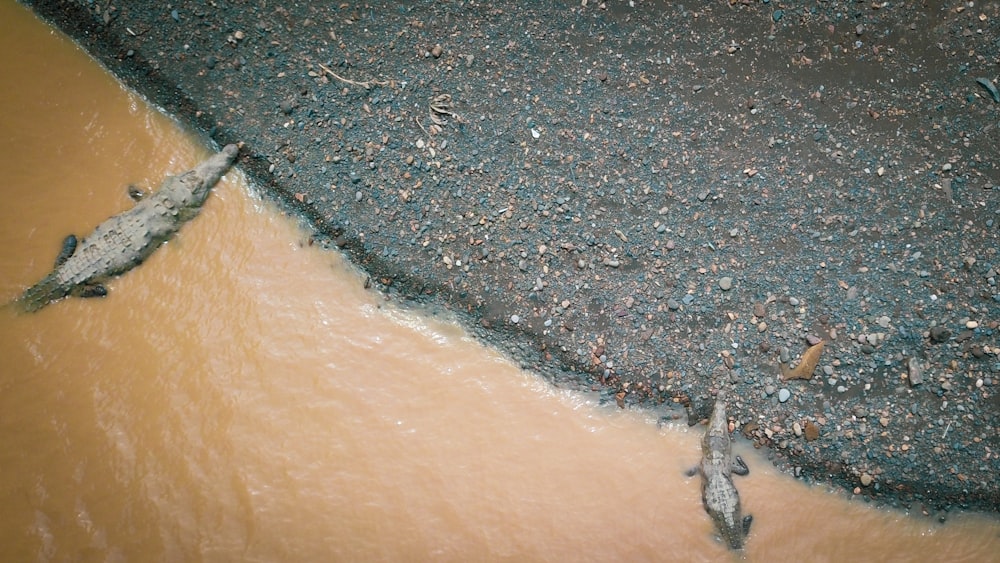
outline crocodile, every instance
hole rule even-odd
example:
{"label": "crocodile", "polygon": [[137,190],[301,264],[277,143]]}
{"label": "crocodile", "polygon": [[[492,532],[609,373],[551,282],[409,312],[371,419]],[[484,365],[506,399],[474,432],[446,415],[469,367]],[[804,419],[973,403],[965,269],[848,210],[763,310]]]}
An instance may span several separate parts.
{"label": "crocodile", "polygon": [[740,456],[733,457],[725,404],[726,392],[719,391],[702,443],[703,456],[700,465],[688,472],[689,476],[699,472],[702,477],[702,498],[706,511],[714,522],[724,542],[731,548],[737,550],[741,550],[752,521],[752,515],[743,516],[738,492],[732,480],[731,474],[748,475],[750,470]]}
{"label": "crocodile", "polygon": [[[26,290],[15,302],[23,311],[30,312],[38,311],[50,303],[67,296],[92,297],[103,296],[108,294],[103,282],[128,271],[140,264],[180,229],[182,225],[197,215],[213,187],[235,162],[239,149],[231,143],[193,168],[177,176],[168,176],[154,193],[141,197],[133,208],[106,220],[80,242],[73,234],[66,237],[56,260],[54,268],[44,279]],[[136,196],[136,191],[132,188],[129,195]]]}

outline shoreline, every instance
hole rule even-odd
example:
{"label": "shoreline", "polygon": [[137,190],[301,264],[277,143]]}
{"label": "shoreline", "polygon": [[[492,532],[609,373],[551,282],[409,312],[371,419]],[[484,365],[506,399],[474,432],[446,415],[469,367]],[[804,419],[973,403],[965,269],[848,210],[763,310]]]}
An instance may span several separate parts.
{"label": "shoreline", "polygon": [[[164,7],[146,0],[108,9],[84,2],[45,0],[28,3],[35,13],[61,29],[130,87],[218,144],[245,141],[241,166],[265,193],[313,227],[319,243],[338,247],[388,294],[448,311],[476,335],[560,386],[600,392],[605,401],[664,412],[689,402],[701,416],[721,386],[733,388],[729,413],[741,433],[784,471],[806,481],[831,483],[883,504],[926,513],[963,509],[996,513],[1000,504],[1000,439],[1000,292],[996,280],[1000,264],[1000,184],[995,145],[998,105],[975,78],[995,76],[1000,14],[859,9],[852,3],[830,2],[820,12],[717,2],[693,11],[647,3],[635,8],[555,2],[538,7],[375,3],[329,7]],[[811,380],[782,380],[778,358],[796,360],[819,339],[826,343]]]}

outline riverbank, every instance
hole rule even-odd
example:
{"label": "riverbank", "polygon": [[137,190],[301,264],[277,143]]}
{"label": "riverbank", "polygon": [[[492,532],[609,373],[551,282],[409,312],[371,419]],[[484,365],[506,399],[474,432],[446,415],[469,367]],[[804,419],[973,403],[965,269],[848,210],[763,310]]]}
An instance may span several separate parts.
{"label": "riverbank", "polygon": [[[997,286],[1000,192],[995,143],[1000,107],[987,86],[997,84],[999,8],[921,9],[829,2],[816,11],[783,9],[775,5],[712,3],[696,12],[652,3],[555,2],[527,9],[517,4],[343,3],[336,6],[175,6],[139,1],[123,6],[42,0],[31,7],[72,36],[123,81],[218,143],[244,141],[242,167],[262,188],[317,229],[317,242],[335,244],[392,295],[444,307],[484,338],[563,386],[593,389],[624,406],[709,405],[714,389],[728,385],[739,398],[729,409],[744,435],[770,452],[777,465],[806,480],[839,483],[858,495],[924,512],[961,508],[995,511],[1000,504],[997,383],[1000,376],[1000,290]],[[826,342],[812,379],[782,381],[778,361],[783,348],[794,361],[817,338]]]}

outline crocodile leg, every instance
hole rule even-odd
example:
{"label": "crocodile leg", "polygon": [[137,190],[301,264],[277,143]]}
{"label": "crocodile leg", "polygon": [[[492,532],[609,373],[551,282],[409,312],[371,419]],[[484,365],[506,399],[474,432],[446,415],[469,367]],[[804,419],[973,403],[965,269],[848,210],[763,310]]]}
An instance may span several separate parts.
{"label": "crocodile leg", "polygon": [[731,472],[736,475],[745,476],[749,474],[749,469],[743,459],[739,456],[735,456],[733,467],[731,468]]}
{"label": "crocodile leg", "polygon": [[66,262],[74,253],[77,247],[78,242],[75,235],[70,234],[63,240],[62,247],[56,259],[54,268],[57,268]]}
{"label": "crocodile leg", "polygon": [[81,285],[74,291],[74,295],[85,298],[98,297],[105,297],[108,292],[105,285],[97,283],[92,284]]}

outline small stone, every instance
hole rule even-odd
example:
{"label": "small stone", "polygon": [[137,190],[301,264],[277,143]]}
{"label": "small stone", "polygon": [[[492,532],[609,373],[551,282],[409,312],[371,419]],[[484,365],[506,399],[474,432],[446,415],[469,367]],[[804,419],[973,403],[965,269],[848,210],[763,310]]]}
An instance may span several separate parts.
{"label": "small stone", "polygon": [[727,276],[720,279],[719,282],[719,286],[723,291],[727,291],[731,289],[733,281],[732,278]]}
{"label": "small stone", "polygon": [[946,329],[942,327],[932,327],[929,332],[930,340],[934,343],[941,343],[946,341],[951,337],[950,332]]}
{"label": "small stone", "polygon": [[807,441],[813,441],[819,438],[819,426],[811,421],[807,421],[804,428],[804,434]]}
{"label": "small stone", "polygon": [[443,52],[443,48],[438,44],[432,48],[430,52],[433,57],[435,58],[439,58],[442,54]]}
{"label": "small stone", "polygon": [[915,358],[910,357],[907,364],[908,372],[908,379],[910,386],[916,386],[922,384],[924,380],[923,373],[924,375],[924,370],[919,360]]}
{"label": "small stone", "polygon": [[667,302],[668,308],[675,311],[679,309],[680,307],[681,306],[679,302],[672,298],[670,298]]}
{"label": "small stone", "polygon": [[884,328],[888,328],[890,325],[891,320],[888,316],[882,315],[884,316],[880,316],[877,320],[877,324],[881,327]]}
{"label": "small stone", "polygon": [[788,301],[790,305],[794,307],[799,305],[800,304],[800,300],[794,297],[789,297]]}
{"label": "small stone", "polygon": [[787,401],[790,397],[791,393],[787,388],[783,388],[778,391],[778,398],[779,402],[783,403]]}
{"label": "small stone", "polygon": [[879,422],[882,427],[887,427],[890,421],[888,417],[879,417]]}
{"label": "small stone", "polygon": [[363,198],[363,195],[361,191],[357,191],[355,194],[355,201],[357,202],[361,202]]}
{"label": "small stone", "polygon": [[862,486],[866,487],[870,486],[873,481],[873,477],[869,473],[865,472],[861,474],[860,479]]}
{"label": "small stone", "polygon": [[974,329],[978,328],[979,324],[978,322],[973,320],[970,320],[965,323],[966,328],[969,329]]}
{"label": "small stone", "polygon": [[290,115],[297,106],[297,103],[294,97],[291,97],[279,103],[279,107],[285,115]]}
{"label": "small stone", "polygon": [[514,314],[515,315],[511,315],[510,319],[511,323],[516,324],[520,323],[520,318],[518,315]]}
{"label": "small stone", "polygon": [[776,391],[777,390],[775,386],[769,384],[765,386],[764,390],[766,395],[769,396],[773,395]]}
{"label": "small stone", "polygon": [[764,318],[766,315],[766,308],[764,304],[759,302],[755,302],[753,306],[753,315],[759,318]]}
{"label": "small stone", "polygon": [[801,426],[799,422],[797,421],[795,422],[794,422],[792,427],[793,431],[796,436],[802,436],[803,431]]}

